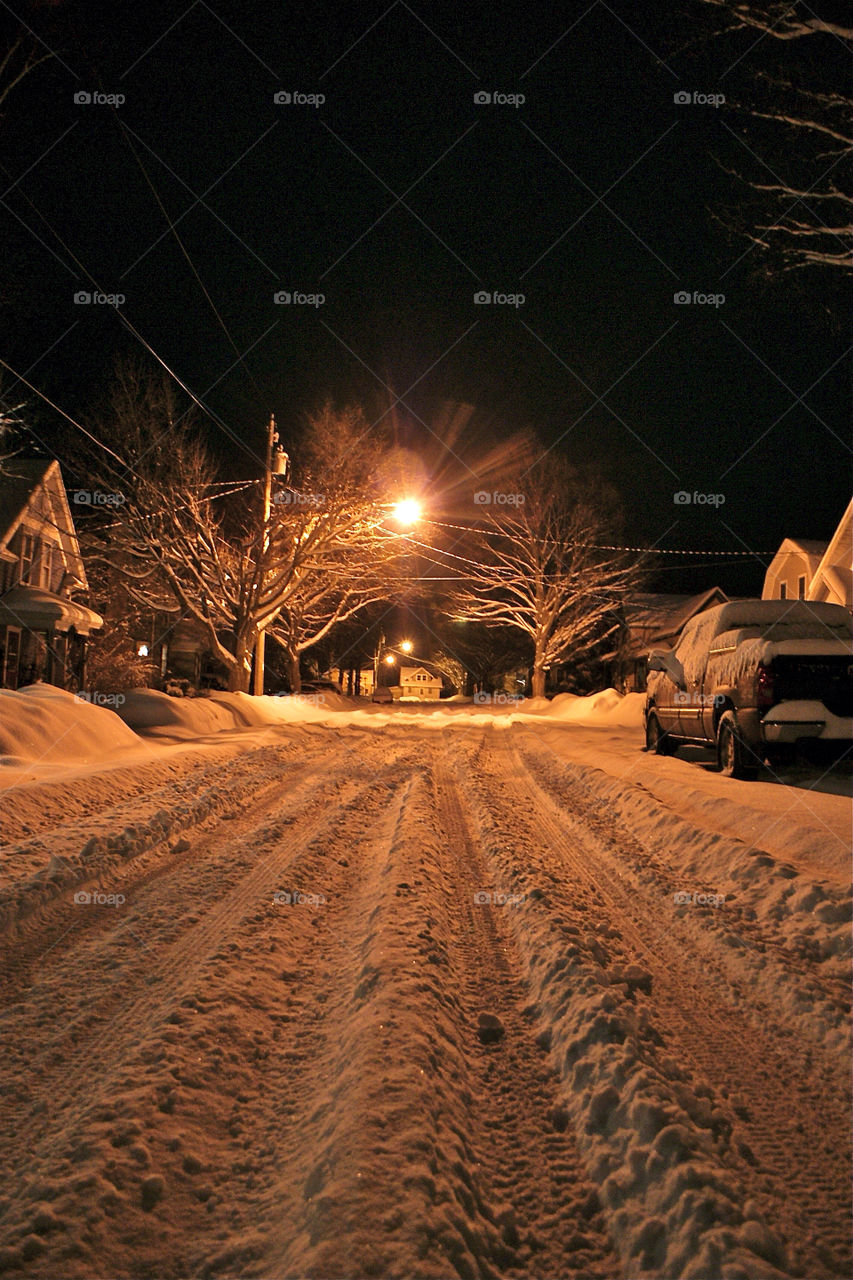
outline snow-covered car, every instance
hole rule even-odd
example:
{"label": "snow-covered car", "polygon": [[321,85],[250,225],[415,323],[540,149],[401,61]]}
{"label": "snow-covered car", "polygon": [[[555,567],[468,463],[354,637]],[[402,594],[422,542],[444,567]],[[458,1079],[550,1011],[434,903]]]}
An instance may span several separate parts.
{"label": "snow-covered car", "polygon": [[792,755],[800,743],[817,741],[842,746],[853,742],[853,617],[843,606],[821,602],[746,599],[722,604],[697,615],[687,624],[674,650],[651,650],[645,716],[647,750],[670,755],[686,742],[715,747],[721,771],[730,777],[753,777],[762,761],[778,762]]}
{"label": "snow-covered car", "polygon": [[378,686],[371,696],[371,701],[379,703],[389,703],[393,702],[393,695],[389,686]]}

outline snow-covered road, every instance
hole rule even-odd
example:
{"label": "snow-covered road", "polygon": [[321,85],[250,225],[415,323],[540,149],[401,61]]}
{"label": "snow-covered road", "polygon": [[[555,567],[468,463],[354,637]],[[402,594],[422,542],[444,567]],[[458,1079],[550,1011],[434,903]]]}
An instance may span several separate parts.
{"label": "snow-covered road", "polygon": [[850,805],[846,797],[796,787],[732,782],[684,760],[646,757],[634,732],[479,714],[460,706],[455,714],[395,713],[229,733],[118,756],[80,774],[67,767],[38,780],[10,774],[0,846],[0,986],[2,1175],[0,1198],[0,1272],[35,1277],[622,1277],[840,1277],[852,1274],[849,1051]]}

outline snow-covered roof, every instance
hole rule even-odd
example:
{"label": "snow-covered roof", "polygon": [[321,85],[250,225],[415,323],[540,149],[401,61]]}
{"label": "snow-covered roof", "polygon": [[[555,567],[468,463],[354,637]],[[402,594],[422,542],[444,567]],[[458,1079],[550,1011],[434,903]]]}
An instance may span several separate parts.
{"label": "snow-covered roof", "polygon": [[425,676],[428,682],[442,684],[443,682],[439,675],[429,671],[423,666],[401,668],[400,675],[400,684],[411,682],[417,676]]}
{"label": "snow-covered roof", "polygon": [[649,648],[675,638],[691,618],[715,605],[724,603],[729,599],[720,588],[715,587],[698,594],[641,593],[633,596],[624,602],[624,612],[631,636],[631,649],[637,653],[645,652]]}

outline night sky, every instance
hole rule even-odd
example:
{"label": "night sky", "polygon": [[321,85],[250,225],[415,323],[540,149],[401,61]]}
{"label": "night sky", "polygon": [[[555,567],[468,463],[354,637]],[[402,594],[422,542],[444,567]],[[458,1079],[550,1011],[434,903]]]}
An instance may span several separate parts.
{"label": "night sky", "polygon": [[[756,140],[734,102],[748,102],[757,71],[785,72],[790,50],[777,41],[712,34],[719,17],[696,0],[662,4],[466,4],[179,4],[30,4],[11,8],[58,55],[35,70],[7,101],[0,130],[1,356],[74,418],[103,397],[117,354],[145,351],[109,305],[74,303],[79,291],[125,295],[122,314],[210,410],[208,437],[232,475],[257,475],[266,420],[274,410],[285,442],[323,398],[363,402],[375,418],[399,395],[393,421],[400,441],[423,456],[429,474],[477,477],[478,452],[486,439],[529,427],[579,463],[596,462],[624,496],[627,540],[669,548],[772,552],[787,535],[829,539],[850,496],[842,271],[768,272],[768,261],[728,226],[747,195],[735,172],[752,165]],[[717,582],[730,592],[759,594],[767,555],[714,562],[673,557],[655,584],[662,590],[698,590]],[[436,435],[447,401],[474,405],[470,434],[446,453]],[[63,460],[66,427],[38,398],[27,392],[38,437]],[[836,41],[796,53],[833,85],[839,83],[847,54]],[[718,506],[673,503],[678,490],[724,495]],[[726,104],[674,103],[678,91],[726,95]],[[725,297],[721,303],[674,304],[678,291]],[[522,304],[475,304],[480,291],[525,298]],[[322,305],[274,303],[279,292],[324,298]],[[474,517],[461,483],[451,514]],[[78,95],[124,95],[124,102],[74,101]],[[6,375],[4,389],[13,402],[23,394]],[[276,92],[309,99],[275,103]]]}

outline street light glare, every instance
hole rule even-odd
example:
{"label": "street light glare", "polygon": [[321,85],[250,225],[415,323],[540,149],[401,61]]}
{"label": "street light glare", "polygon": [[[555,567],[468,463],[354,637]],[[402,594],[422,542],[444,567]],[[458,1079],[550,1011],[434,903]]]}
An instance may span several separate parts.
{"label": "street light glare", "polygon": [[393,513],[394,517],[399,524],[403,525],[410,526],[416,523],[421,517],[422,511],[420,503],[413,499],[403,499],[394,506]]}
{"label": "street light glare", "polygon": [[402,650],[406,653],[411,653],[413,646],[412,641],[408,640],[403,640],[400,646]]}
{"label": "street light glare", "polygon": [[389,665],[393,665],[396,660],[394,654],[388,654],[385,658],[385,662]]}

